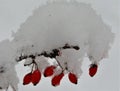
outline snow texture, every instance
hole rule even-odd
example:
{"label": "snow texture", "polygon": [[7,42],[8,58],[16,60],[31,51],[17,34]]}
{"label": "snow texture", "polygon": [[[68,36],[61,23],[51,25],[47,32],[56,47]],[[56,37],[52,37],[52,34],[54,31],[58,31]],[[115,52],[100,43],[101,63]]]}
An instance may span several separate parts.
{"label": "snow texture", "polygon": [[[0,58],[0,88],[2,88],[6,89],[10,85],[17,91],[18,78],[17,77],[14,67],[16,63],[15,59],[19,57],[21,54],[26,55],[41,53],[44,51],[50,51],[53,49],[61,47],[65,45],[66,44],[78,46],[80,47],[80,50],[69,49],[61,50],[61,55],[56,58],[64,69],[67,65],[69,71],[74,73],[77,75],[78,79],[82,73],[81,65],[82,65],[83,58],[84,58],[86,54],[92,63],[94,63],[98,64],[100,60],[101,60],[106,57],[110,48],[110,46],[113,41],[114,35],[108,25],[105,24],[102,19],[101,16],[96,14],[96,13],[89,4],[79,3],[72,0],[72,1],[68,2],[65,0],[53,0],[53,2],[49,2],[45,5],[41,6],[33,12],[33,13],[20,27],[17,32],[12,35],[13,39],[12,41],[6,40],[2,41],[0,44],[0,49],[1,53]],[[42,57],[38,57],[34,60],[36,61],[38,65],[40,70],[44,70],[50,63],[47,58]],[[31,62],[31,59],[27,59],[25,63],[26,64]],[[55,73],[58,74],[57,72],[61,72],[59,67]],[[2,67],[3,69],[4,72],[2,72]]]}
{"label": "snow texture", "polygon": [[1,59],[0,62],[0,88],[2,89],[6,89],[7,90],[10,85],[13,89],[13,91],[17,91],[17,87],[18,89],[17,85],[19,81],[17,75],[16,71],[15,70],[15,63],[16,65],[15,58],[15,50],[13,45],[10,44],[12,43],[8,40],[5,40],[1,42],[0,45],[0,49],[1,53],[0,58]]}

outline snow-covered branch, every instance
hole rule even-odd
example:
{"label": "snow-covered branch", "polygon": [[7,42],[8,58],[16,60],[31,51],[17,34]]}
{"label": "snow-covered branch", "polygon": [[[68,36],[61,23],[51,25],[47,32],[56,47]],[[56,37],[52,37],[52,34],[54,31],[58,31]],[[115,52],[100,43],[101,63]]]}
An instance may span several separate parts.
{"label": "snow-covered branch", "polygon": [[37,53],[34,55],[35,54],[27,55],[22,54],[24,55],[21,54],[19,58],[16,58],[17,63],[18,62],[28,58],[30,58],[34,60],[36,58],[34,57],[42,56],[52,58],[56,58],[56,56],[60,56],[61,55],[60,52],[62,50],[68,49],[72,49],[79,50],[80,49],[79,46],[70,46],[69,44],[65,44],[65,46],[54,49],[53,48],[51,52],[45,51],[41,53]]}
{"label": "snow-covered branch", "polygon": [[[30,16],[20,27],[17,32],[12,35],[13,39],[14,40],[8,41],[10,40],[5,40],[0,43],[0,49],[1,53],[0,58],[1,59],[0,64],[0,88],[3,89],[7,89],[10,84],[14,91],[18,91],[17,90],[18,79],[14,68],[17,63],[24,60],[25,61],[24,65],[26,66],[30,66],[31,67],[31,71],[27,74],[25,76],[23,80],[23,84],[26,85],[30,83],[33,83],[33,85],[37,85],[39,82],[43,73],[45,77],[52,77],[51,82],[52,86],[56,86],[60,85],[60,82],[63,77],[67,74],[69,79],[71,83],[78,84],[78,78],[81,76],[82,72],[81,65],[82,67],[83,58],[87,55],[91,63],[89,70],[89,74],[92,78],[96,73],[98,68],[98,64],[102,59],[106,57],[113,41],[114,37],[114,35],[108,25],[105,24],[102,19],[101,16],[97,15],[95,11],[90,5],[82,3],[74,2],[69,2],[65,1],[59,2],[55,1],[50,3],[50,2],[45,5],[41,6],[32,13],[34,14]],[[51,59],[54,61],[49,61],[49,59]]]}

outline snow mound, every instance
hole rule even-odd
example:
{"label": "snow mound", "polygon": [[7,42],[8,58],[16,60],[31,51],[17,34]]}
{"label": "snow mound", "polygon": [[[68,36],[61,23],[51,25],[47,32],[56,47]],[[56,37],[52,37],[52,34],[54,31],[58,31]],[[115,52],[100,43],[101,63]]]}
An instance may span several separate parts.
{"label": "snow mound", "polygon": [[44,51],[50,51],[50,50],[64,46],[65,44],[74,45],[78,45],[80,48],[78,55],[79,53],[79,58],[81,58],[82,59],[85,55],[86,52],[88,56],[92,63],[97,63],[104,58],[105,58],[108,53],[108,51],[110,47],[110,45],[113,41],[114,35],[108,25],[105,24],[102,19],[100,15],[97,15],[95,11],[90,5],[82,3],[72,2],[74,1],[68,2],[64,1],[66,0],[61,1],[53,0],[53,2],[52,3],[48,2],[47,5],[40,6],[39,8],[34,11],[32,16],[28,17],[28,18],[25,23],[23,23],[18,31],[18,32],[13,35],[14,38],[12,42],[16,43],[17,47],[20,51],[19,52],[29,55],[32,54],[40,53]]}

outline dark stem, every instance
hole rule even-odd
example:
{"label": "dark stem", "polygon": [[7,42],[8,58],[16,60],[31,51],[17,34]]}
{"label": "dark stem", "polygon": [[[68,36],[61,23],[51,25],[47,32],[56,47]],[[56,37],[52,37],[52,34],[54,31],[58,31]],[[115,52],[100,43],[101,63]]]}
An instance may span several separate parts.
{"label": "dark stem", "polygon": [[62,70],[63,71],[64,70],[62,66],[59,61],[55,58],[55,59]]}
{"label": "dark stem", "polygon": [[19,62],[25,59],[29,58],[34,59],[38,56],[42,56],[52,58],[57,58],[55,57],[60,56],[59,52],[60,54],[60,50],[71,49],[79,50],[81,48],[79,46],[75,46],[71,45],[71,47],[69,44],[65,44],[65,46],[54,49],[50,52],[44,51],[41,53],[34,55],[33,54],[29,55],[19,55],[21,56],[17,59],[16,57],[16,62]]}

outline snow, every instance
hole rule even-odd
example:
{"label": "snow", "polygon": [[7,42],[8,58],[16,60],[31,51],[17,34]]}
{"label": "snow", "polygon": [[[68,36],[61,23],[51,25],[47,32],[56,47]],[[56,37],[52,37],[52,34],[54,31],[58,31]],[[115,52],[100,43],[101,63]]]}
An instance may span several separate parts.
{"label": "snow", "polygon": [[77,77],[79,78],[80,77],[82,73],[82,68],[81,70],[82,61],[84,60],[80,59],[79,54],[80,51],[75,52],[77,51],[72,49],[71,49],[67,49],[62,51],[62,55],[57,57],[56,59],[61,63],[62,67],[64,67],[65,70],[66,65],[68,70],[68,71],[73,73],[76,74]]}
{"label": "snow", "polygon": [[[1,82],[0,83],[0,87],[4,88],[5,89],[10,85],[14,87],[16,91],[17,91],[17,89],[18,79],[14,68],[16,64],[16,58],[18,58],[21,54],[24,55],[31,55],[31,54],[35,55],[44,51],[50,52],[52,50],[56,48],[62,47],[66,44],[78,46],[80,47],[80,50],[69,49],[61,50],[60,50],[62,54],[56,58],[60,63],[63,68],[65,68],[67,63],[68,70],[76,74],[78,78],[81,76],[82,72],[81,65],[82,67],[83,58],[87,55],[92,64],[93,63],[99,64],[100,61],[108,55],[108,52],[110,48],[114,38],[114,34],[111,31],[110,27],[104,23],[101,17],[101,16],[96,14],[95,10],[93,10],[89,4],[80,3],[76,2],[67,2],[62,0],[62,1],[58,0],[61,2],[54,1],[53,3],[49,2],[45,5],[41,6],[33,12],[33,14],[22,24],[21,25],[17,32],[12,35],[13,39],[14,40],[5,40],[0,43],[0,50],[2,53],[0,56],[0,67],[6,68],[4,73],[0,73],[0,79],[5,79]],[[40,70],[44,70],[50,63],[47,58],[41,57],[36,57],[35,61],[36,61]],[[25,64],[31,63],[31,59],[27,59],[27,62],[25,59]],[[61,71],[59,67],[56,72],[57,75],[60,71]]]}
{"label": "snow", "polygon": [[17,76],[17,74],[15,68],[15,64],[13,62],[9,61],[5,62],[6,61],[0,61],[0,88],[5,89],[7,90],[9,87],[10,85],[13,89],[13,91],[17,91],[18,90],[18,86],[19,80]]}

